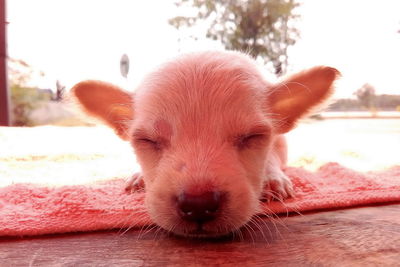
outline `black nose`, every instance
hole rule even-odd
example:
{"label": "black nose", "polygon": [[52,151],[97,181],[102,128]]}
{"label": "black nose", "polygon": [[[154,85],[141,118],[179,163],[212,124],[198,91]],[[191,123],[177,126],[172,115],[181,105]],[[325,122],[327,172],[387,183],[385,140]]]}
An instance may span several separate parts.
{"label": "black nose", "polygon": [[177,201],[178,207],[178,212],[182,219],[199,223],[202,223],[213,220],[216,218],[218,211],[220,207],[221,198],[219,192],[211,191],[213,192],[206,192],[199,195],[191,195],[184,192],[179,195]]}

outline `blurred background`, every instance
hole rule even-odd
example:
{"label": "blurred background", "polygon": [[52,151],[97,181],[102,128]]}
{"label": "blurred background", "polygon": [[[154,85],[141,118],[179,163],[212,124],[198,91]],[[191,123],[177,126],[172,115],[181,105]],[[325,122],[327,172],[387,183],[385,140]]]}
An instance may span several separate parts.
{"label": "blurred background", "polygon": [[86,124],[74,112],[68,99],[68,90],[77,82],[87,79],[100,79],[117,84],[132,92],[145,74],[162,61],[184,52],[208,49],[229,49],[246,51],[264,66],[265,74],[270,80],[316,65],[328,65],[339,69],[343,76],[337,84],[337,89],[327,113],[321,114],[322,118],[400,117],[400,0],[337,0],[221,0],[217,1],[201,0],[151,0],[145,1],[115,0],[12,0],[6,1],[6,37],[8,53],[7,62],[11,126],[30,126],[51,124],[62,125]]}

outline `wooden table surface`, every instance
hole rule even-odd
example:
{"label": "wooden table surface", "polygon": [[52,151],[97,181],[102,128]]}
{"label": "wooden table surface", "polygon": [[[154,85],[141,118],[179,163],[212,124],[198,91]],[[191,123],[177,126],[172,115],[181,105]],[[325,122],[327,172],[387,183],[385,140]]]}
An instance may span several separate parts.
{"label": "wooden table surface", "polygon": [[222,240],[198,240],[178,238],[156,230],[145,231],[133,230],[123,233],[119,231],[112,231],[57,235],[29,238],[0,238],[0,266],[194,266],[386,266],[400,266],[400,202],[392,204],[308,213],[301,215],[279,217],[273,222],[265,218],[257,227],[253,225],[254,232],[244,232],[242,238],[226,238]]}

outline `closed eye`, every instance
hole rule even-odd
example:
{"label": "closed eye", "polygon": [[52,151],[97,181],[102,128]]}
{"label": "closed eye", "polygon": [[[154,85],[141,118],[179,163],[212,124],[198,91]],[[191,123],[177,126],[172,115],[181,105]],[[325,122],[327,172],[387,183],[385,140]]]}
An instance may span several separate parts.
{"label": "closed eye", "polygon": [[136,141],[141,142],[152,144],[157,144],[158,142],[154,140],[147,138],[139,138],[137,139],[136,140]]}
{"label": "closed eye", "polygon": [[135,138],[134,141],[137,145],[144,145],[149,146],[154,149],[157,150],[161,150],[161,142],[157,141],[158,140],[142,137],[138,137],[140,138]]}
{"label": "closed eye", "polygon": [[236,146],[240,149],[244,149],[259,145],[261,145],[265,139],[266,141],[267,135],[263,134],[250,134],[248,135],[243,135],[238,137],[235,143]]}

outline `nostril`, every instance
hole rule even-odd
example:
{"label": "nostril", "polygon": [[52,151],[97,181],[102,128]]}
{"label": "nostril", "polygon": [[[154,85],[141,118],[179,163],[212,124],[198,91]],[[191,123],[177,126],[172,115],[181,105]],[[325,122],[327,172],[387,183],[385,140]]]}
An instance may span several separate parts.
{"label": "nostril", "polygon": [[215,219],[220,207],[220,193],[215,191],[207,192],[198,195],[191,195],[184,192],[179,195],[177,199],[178,211],[181,217],[186,220],[199,222],[201,223]]}

